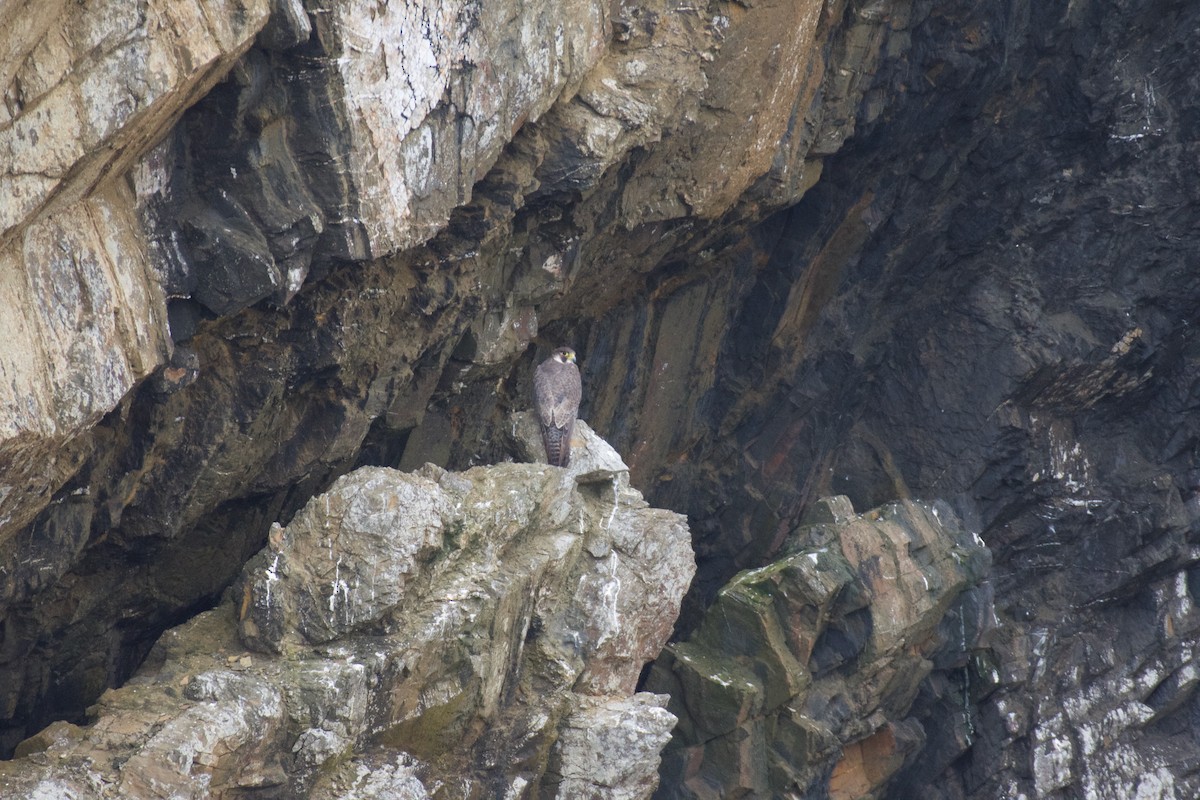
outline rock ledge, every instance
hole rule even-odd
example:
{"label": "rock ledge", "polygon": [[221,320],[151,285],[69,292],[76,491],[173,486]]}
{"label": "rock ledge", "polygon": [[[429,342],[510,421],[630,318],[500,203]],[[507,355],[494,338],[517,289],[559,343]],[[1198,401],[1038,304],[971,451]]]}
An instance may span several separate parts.
{"label": "rock ledge", "polygon": [[[694,570],[688,528],[678,514],[647,507],[637,492],[614,480],[612,492],[581,491],[570,471],[538,464],[502,464],[453,473],[428,465],[413,473],[366,467],[342,477],[283,526],[273,527],[268,546],[250,561],[224,604],[164,634],[134,680],[102,696],[85,728],[58,722],[21,745],[18,759],[0,765],[0,794],[12,799],[49,796],[147,798],[299,797],[304,798],[530,796],[647,798],[657,783],[658,754],[675,722],[661,696],[634,692],[641,668],[663,648]],[[593,432],[584,429],[585,451],[598,449]]]}

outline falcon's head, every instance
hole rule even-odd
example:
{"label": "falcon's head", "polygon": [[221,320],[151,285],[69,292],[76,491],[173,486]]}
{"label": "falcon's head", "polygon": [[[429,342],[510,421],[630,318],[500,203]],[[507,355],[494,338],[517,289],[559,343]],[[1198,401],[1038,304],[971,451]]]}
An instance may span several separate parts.
{"label": "falcon's head", "polygon": [[576,361],[576,353],[571,347],[559,347],[553,351],[552,358],[561,363],[570,363],[574,364]]}

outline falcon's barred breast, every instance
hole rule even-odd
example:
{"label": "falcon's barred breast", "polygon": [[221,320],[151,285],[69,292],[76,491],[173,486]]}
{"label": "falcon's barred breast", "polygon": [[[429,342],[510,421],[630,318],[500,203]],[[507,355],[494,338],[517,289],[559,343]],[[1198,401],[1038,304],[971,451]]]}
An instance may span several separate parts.
{"label": "falcon's barred breast", "polygon": [[571,438],[581,398],[581,380],[579,371],[575,363],[576,355],[573,349],[559,346],[550,357],[536,368],[534,376],[534,405],[539,421],[548,464],[564,467],[569,465]]}

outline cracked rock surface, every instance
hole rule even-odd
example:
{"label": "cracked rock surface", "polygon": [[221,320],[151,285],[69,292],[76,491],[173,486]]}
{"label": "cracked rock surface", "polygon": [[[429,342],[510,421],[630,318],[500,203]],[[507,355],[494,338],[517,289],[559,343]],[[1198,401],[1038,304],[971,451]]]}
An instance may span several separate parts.
{"label": "cracked rock surface", "polygon": [[[844,496],[860,511],[898,503],[949,509],[992,553],[989,577],[944,612],[961,630],[940,632],[907,713],[826,728],[762,717],[772,761],[803,783],[827,766],[829,782],[812,790],[951,800],[1142,796],[1179,800],[1200,796],[1195,640],[1200,594],[1200,298],[1196,164],[1200,127],[1200,7],[1182,1],[756,0],[752,3],[660,0],[177,0],[0,0],[0,756],[71,745],[100,698],[128,690],[161,636],[219,605],[238,609],[252,664],[367,636],[390,636],[396,616],[362,599],[376,551],[395,569],[375,596],[416,601],[453,530],[401,523],[415,538],[401,548],[376,531],[335,559],[296,544],[315,532],[311,501],[363,466],[414,472],[428,461],[457,475],[515,457],[534,366],[559,344],[576,349],[585,388],[580,415],[613,446],[563,485],[609,515],[637,488],[651,505],[687,516],[698,567],[670,638],[684,653],[731,581],[784,560],[824,498]],[[345,757],[338,727],[297,729],[285,775],[337,758],[339,783],[312,783],[313,794],[434,791],[423,754],[365,747]],[[770,698],[794,697],[803,674],[877,666],[854,648],[878,633],[858,612],[806,658],[778,656]],[[651,658],[599,613],[562,624],[597,648],[575,691],[629,694],[622,659]],[[596,567],[580,584],[582,604],[604,610],[640,527],[619,535],[602,527],[581,545]],[[277,719],[222,711],[233,682],[202,682],[230,743]],[[588,791],[551,746],[544,777],[516,776],[505,791],[536,793],[554,778]],[[908,590],[877,598],[901,633],[930,597]],[[232,761],[212,781],[287,786],[267,762],[257,778]],[[160,741],[181,771],[190,761],[176,725]],[[139,708],[156,720],[175,699],[164,691]],[[662,718],[644,710],[638,724],[654,740]],[[584,757],[593,744],[579,727],[569,750]],[[746,776],[787,783],[756,761]],[[348,503],[338,519],[364,518]]]}
{"label": "cracked rock surface", "polygon": [[[123,688],[107,691],[90,711],[86,727],[58,723],[20,746],[17,760],[0,763],[0,790],[5,798],[40,798],[48,792],[79,798],[235,798],[248,793],[279,798],[446,797],[539,793],[559,797],[646,798],[657,784],[659,753],[676,721],[660,695],[634,692],[640,670],[664,644],[694,569],[687,527],[680,515],[647,507],[637,492],[613,482],[608,493],[593,493],[568,470],[537,464],[504,464],[454,473],[430,465],[413,474],[369,466],[345,475],[304,507],[285,528],[276,526],[224,603],[163,635],[143,667]],[[583,423],[576,430],[583,452],[607,448]]]}
{"label": "cracked rock surface", "polygon": [[[663,786],[656,796],[665,798],[826,796],[843,800],[883,797],[895,773],[925,744],[926,731],[912,706],[933,670],[965,675],[965,652],[982,644],[996,623],[986,579],[991,556],[978,538],[965,531],[949,507],[900,502],[858,516],[845,496],[822,499],[784,547],[788,555],[764,567],[740,573],[722,589],[692,636],[668,646],[650,673],[646,688],[671,695],[668,709],[681,719],[664,757]],[[965,726],[970,727],[970,704],[964,695],[958,712]]]}

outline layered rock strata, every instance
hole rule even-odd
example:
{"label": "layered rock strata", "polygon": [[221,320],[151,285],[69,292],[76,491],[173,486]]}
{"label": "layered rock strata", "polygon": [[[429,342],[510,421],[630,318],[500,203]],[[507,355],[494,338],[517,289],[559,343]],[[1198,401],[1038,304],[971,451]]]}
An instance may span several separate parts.
{"label": "layered rock strata", "polygon": [[[900,498],[945,498],[992,549],[1000,631],[967,665],[929,672],[912,707],[926,744],[893,779],[894,796],[950,799],[1119,793],[1186,799],[1197,795],[1193,653],[1200,516],[1196,247],[1197,8],[1159,0],[979,4],[965,0],[578,4],[270,2],[128,3],[0,0],[1,193],[0,298],[0,751],[57,718],[83,722],[83,708],[132,674],[159,634],[214,603],[271,531],[357,464],[468,466],[502,459],[511,410],[525,405],[533,350],[570,343],[582,356],[586,417],[612,440],[653,505],[688,513],[701,565],[680,629],[689,632],[732,575],[773,562],[818,497],[845,493],[862,509]],[[398,756],[360,762],[363,797],[381,780],[408,784],[413,762]],[[469,109],[513,126],[499,147]],[[883,738],[856,749],[869,764]],[[514,82],[508,64],[541,79]]]}
{"label": "layered rock strata", "polygon": [[[786,556],[762,568],[743,572],[722,588],[697,630],[687,639],[668,646],[648,677],[647,690],[670,694],[669,710],[681,718],[664,758],[661,798],[751,797],[821,797],[850,800],[884,797],[896,773],[922,749],[927,733],[913,704],[934,669],[962,682],[968,671],[971,651],[984,645],[996,622],[986,581],[991,557],[979,538],[965,531],[948,506],[900,502],[857,516],[846,497],[823,498],[785,546]],[[958,698],[959,730],[971,727],[971,693],[966,687]]]}
{"label": "layered rock strata", "polygon": [[[904,21],[819,2],[703,8],[656,1],[620,5],[568,1],[521,4],[214,2],[167,6],[139,3],[17,4],[19,22],[2,31],[9,123],[0,133],[14,154],[7,181],[47,175],[38,201],[14,207],[3,250],[7,345],[0,356],[0,585],[6,637],[0,655],[0,751],[54,718],[74,717],[106,687],[127,678],[160,631],[213,602],[265,538],[271,519],[290,516],[338,475],[360,463],[466,465],[497,460],[508,411],[524,405],[528,345],[648,291],[640,284],[671,249],[696,239],[696,249],[720,245],[726,233],[692,226],[734,208],[741,224],[803,195],[854,123],[865,78]],[[87,100],[109,138],[72,140],[65,109],[34,125],[34,111],[80,96],[80,80],[113,88]],[[750,96],[739,88],[765,77],[773,89]],[[748,106],[767,127],[752,134],[744,121]]]}
{"label": "layered rock strata", "polygon": [[227,3],[204,0],[183,2],[103,0],[86,5],[63,2],[7,4],[0,44],[0,324],[6,344],[0,356],[0,542],[27,523],[81,464],[89,447],[89,430],[141,380],[166,361],[170,351],[161,262],[154,254],[137,210],[137,192],[128,185],[127,172],[165,135],[188,107],[207,93],[251,46],[270,13],[267,0]]}

